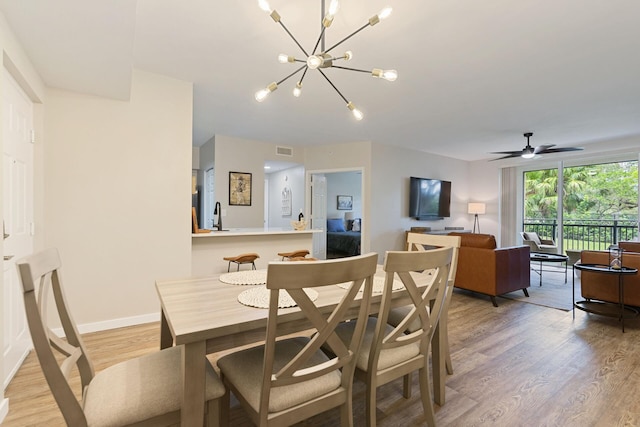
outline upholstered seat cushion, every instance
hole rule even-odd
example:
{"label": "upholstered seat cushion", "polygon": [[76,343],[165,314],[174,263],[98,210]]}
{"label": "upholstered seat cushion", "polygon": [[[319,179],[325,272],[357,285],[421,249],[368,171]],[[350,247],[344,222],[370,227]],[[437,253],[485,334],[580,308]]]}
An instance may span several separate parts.
{"label": "upholstered seat cushion", "polygon": [[[419,354],[419,346],[416,342],[403,346],[381,350],[378,361],[378,370],[382,370],[407,360]],[[356,364],[357,368],[363,371],[367,371],[369,356],[372,342],[374,337],[377,318],[370,317],[367,322],[363,340],[360,350],[357,356],[357,360]],[[350,342],[353,331],[353,322],[343,322],[336,328],[336,332],[341,339],[345,342]],[[391,325],[386,325],[385,334],[390,333],[393,329]]]}
{"label": "upholstered seat cushion", "polygon": [[[181,405],[181,347],[177,346],[117,364],[97,373],[87,388],[83,403],[88,427],[128,425],[179,410]],[[225,393],[225,389],[210,363],[206,362],[206,402],[220,397]]]}
{"label": "upholstered seat cushion", "polygon": [[[219,359],[217,364],[223,374],[238,390],[254,410],[258,411],[261,388],[264,353],[264,346],[259,346],[230,354]],[[272,388],[269,403],[269,412],[278,412],[323,395],[338,388],[341,382],[341,376],[337,370],[312,380],[296,384]],[[274,372],[278,371],[296,355],[306,344],[309,340],[303,336],[276,342],[274,366]],[[330,360],[323,352],[318,351],[309,361],[305,367],[313,366]]]}
{"label": "upholstered seat cushion", "polygon": [[530,240],[534,242],[539,246],[542,244],[541,240],[536,232],[525,232],[524,234],[528,241],[529,240]]}

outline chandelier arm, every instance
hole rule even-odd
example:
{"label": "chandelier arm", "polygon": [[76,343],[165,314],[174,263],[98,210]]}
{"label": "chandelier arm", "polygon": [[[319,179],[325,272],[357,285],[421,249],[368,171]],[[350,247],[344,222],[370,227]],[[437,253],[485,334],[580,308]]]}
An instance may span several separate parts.
{"label": "chandelier arm", "polygon": [[278,22],[285,31],[297,45],[299,47],[306,57],[308,57],[309,56],[305,50],[302,46],[287,28],[282,22],[280,19]]}
{"label": "chandelier arm", "polygon": [[312,53],[313,51],[312,55],[315,55],[319,44],[320,44],[320,42],[324,40],[324,34],[326,29],[327,28],[323,26],[323,27],[316,43],[314,47]]}
{"label": "chandelier arm", "polygon": [[338,46],[358,33],[370,25],[371,24],[367,23],[352,33],[323,52],[323,53],[327,53],[329,52]]}
{"label": "chandelier arm", "polygon": [[293,76],[302,70],[303,69],[308,67],[305,65],[304,65],[293,72],[275,84],[279,85]]}
{"label": "chandelier arm", "polygon": [[369,70],[365,70],[348,67],[347,67],[332,65],[331,69],[332,68],[335,68],[347,70],[352,71],[360,72],[369,74],[372,72]]}
{"label": "chandelier arm", "polygon": [[344,102],[348,104],[349,102],[344,96],[331,81],[322,70],[318,69],[316,70],[320,72],[320,73],[328,82],[335,90],[344,101]]}
{"label": "chandelier arm", "polygon": [[300,85],[304,79],[309,68],[307,66],[303,72],[301,79],[299,81]]}

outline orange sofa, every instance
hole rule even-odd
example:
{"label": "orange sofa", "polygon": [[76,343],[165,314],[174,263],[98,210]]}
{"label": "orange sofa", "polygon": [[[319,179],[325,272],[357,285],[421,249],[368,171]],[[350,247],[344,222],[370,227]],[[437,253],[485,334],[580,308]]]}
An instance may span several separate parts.
{"label": "orange sofa", "polygon": [[455,287],[489,295],[493,304],[497,307],[496,296],[514,291],[521,290],[528,296],[527,289],[530,285],[530,247],[525,245],[501,248],[497,248],[495,236],[486,234],[458,233],[453,232],[448,235],[461,236],[461,246],[459,252],[458,266],[456,274]]}
{"label": "orange sofa", "polygon": [[[618,291],[618,276],[586,271],[581,271],[581,294],[583,298],[587,300],[591,299],[615,303],[619,302]],[[624,278],[624,303],[633,306],[640,307],[640,272],[639,274],[626,276]],[[609,261],[609,255],[608,251],[590,251],[586,250],[581,252],[581,262],[585,264],[599,264],[608,265]],[[627,251],[632,247],[621,242],[618,245],[625,250],[622,257],[622,266],[629,267],[640,269],[640,253]],[[638,242],[629,242],[634,243],[638,244]]]}

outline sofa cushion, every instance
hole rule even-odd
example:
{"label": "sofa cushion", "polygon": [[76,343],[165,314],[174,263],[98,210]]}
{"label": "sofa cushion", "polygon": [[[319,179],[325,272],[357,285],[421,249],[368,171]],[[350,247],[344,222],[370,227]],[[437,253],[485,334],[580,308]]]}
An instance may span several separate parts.
{"label": "sofa cushion", "polygon": [[537,233],[535,232],[525,232],[524,235],[528,241],[529,240],[530,240],[534,242],[539,246],[542,244],[540,239]]}
{"label": "sofa cushion", "polygon": [[495,238],[495,236],[489,234],[463,233],[457,233],[453,232],[448,235],[461,236],[461,247],[471,247],[487,249],[495,249],[497,245]]}
{"label": "sofa cushion", "polygon": [[620,241],[618,244],[619,247],[625,251],[628,252],[640,253],[640,241]]}

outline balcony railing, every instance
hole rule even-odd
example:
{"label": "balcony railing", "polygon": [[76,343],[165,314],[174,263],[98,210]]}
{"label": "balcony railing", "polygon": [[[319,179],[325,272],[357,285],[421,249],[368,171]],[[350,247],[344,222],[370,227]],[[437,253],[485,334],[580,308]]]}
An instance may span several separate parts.
{"label": "balcony railing", "polygon": [[[606,250],[611,244],[616,244],[620,241],[631,240],[635,239],[638,235],[638,221],[624,220],[610,219],[612,220],[565,220],[563,226],[563,248],[566,250]],[[557,241],[558,225],[556,220],[542,219],[525,219],[523,226],[524,231],[536,232],[541,238],[551,238]]]}

